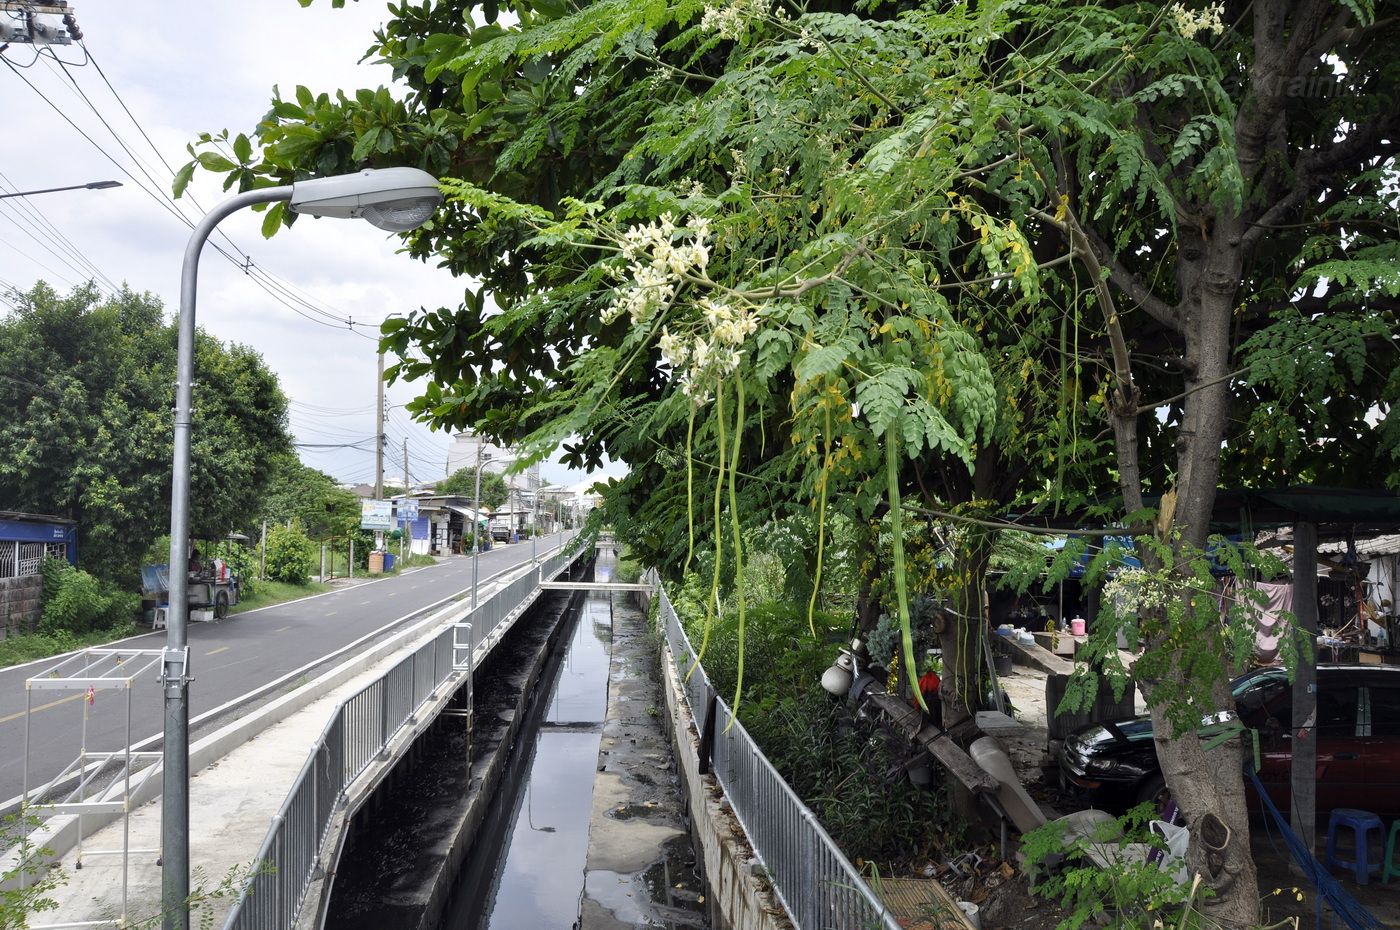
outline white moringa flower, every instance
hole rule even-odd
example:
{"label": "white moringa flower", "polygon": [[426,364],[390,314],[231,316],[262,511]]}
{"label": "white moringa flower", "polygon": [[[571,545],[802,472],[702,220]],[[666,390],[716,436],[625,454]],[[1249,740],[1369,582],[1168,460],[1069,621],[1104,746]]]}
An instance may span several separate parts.
{"label": "white moringa flower", "polygon": [[1222,33],[1226,27],[1223,21],[1223,2],[1217,1],[1198,11],[1192,10],[1179,3],[1175,3],[1168,9],[1168,13],[1176,30],[1186,39],[1194,39],[1198,33],[1204,32],[1217,35]]}
{"label": "white moringa flower", "polygon": [[667,328],[663,327],[659,341],[659,346],[663,360],[673,368],[678,370],[686,364],[689,356],[689,350],[683,338],[671,333]]}

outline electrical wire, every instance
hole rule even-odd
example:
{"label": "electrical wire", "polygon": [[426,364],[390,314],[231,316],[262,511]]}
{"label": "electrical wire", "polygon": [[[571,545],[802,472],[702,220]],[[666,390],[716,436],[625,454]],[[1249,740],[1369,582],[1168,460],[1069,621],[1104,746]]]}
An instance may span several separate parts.
{"label": "electrical wire", "polygon": [[108,279],[80,253],[66,249],[49,233],[27,216],[13,208],[10,199],[0,201],[0,218],[4,218],[60,262],[76,273],[80,278],[98,281],[101,289],[113,293],[117,292]]}
{"label": "electrical wire", "polygon": [[[35,205],[30,198],[22,196],[14,198],[9,198],[3,201],[19,214],[27,214],[36,224],[36,228],[44,227],[91,270],[93,276],[102,280],[108,285],[113,293],[120,292],[121,288],[108,276],[51,221],[39,206]],[[2,171],[0,172],[0,189],[10,193],[19,193],[19,186]]]}
{"label": "electrical wire", "polygon": [[[52,109],[127,178],[188,229],[196,224],[184,214],[153,177],[141,158],[136,155],[82,90],[73,76],[64,69],[73,88],[134,163],[145,179],[145,184],[115,158],[73,120],[7,58],[0,54],[0,60]],[[243,259],[238,258],[216,243],[210,243],[217,253],[254,280],[266,292],[284,306],[306,319],[332,328],[345,329],[363,338],[377,342],[378,337],[357,329],[367,324],[355,322],[350,316],[341,316],[317,308],[304,299],[288,292],[277,283],[280,279],[264,280],[253,274],[254,263],[224,232],[218,232]],[[298,302],[315,311],[314,315],[296,307]],[[96,60],[84,46],[86,54],[96,67]],[[138,129],[149,143],[149,137],[137,122]],[[258,267],[258,273],[272,277],[266,270]],[[157,149],[157,156],[165,161]],[[198,209],[198,205],[191,197],[191,201]],[[123,101],[122,107],[130,114]]]}

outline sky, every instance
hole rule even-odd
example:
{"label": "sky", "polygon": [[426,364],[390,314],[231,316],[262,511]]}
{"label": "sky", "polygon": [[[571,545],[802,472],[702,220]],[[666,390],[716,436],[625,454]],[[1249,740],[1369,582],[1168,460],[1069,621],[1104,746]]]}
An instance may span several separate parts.
{"label": "sky", "polygon": [[[91,277],[158,295],[172,314],[177,309],[180,265],[189,229],[172,211],[194,220],[225,196],[215,176],[198,171],[189,197],[164,206],[153,190],[169,193],[171,173],[190,159],[185,147],[202,132],[249,131],[267,110],[274,84],[289,96],[299,83],[316,92],[379,86],[391,80],[388,68],[358,63],[388,9],[382,0],[353,1],[337,11],[325,0],[304,9],[294,0],[213,0],[187,5],[128,0],[73,4],[90,62],[79,45],[51,47],[68,68],[28,46],[12,44],[2,56],[20,70],[0,67],[0,98],[5,101],[5,129],[0,132],[0,192],[24,191],[118,179],[122,188],[54,193],[0,201],[0,288],[27,289],[42,278],[63,292]],[[291,402],[291,429],[300,444],[358,444],[360,449],[301,448],[302,460],[346,482],[372,481],[376,366],[374,328],[384,317],[422,307],[456,306],[467,283],[397,252],[397,240],[363,222],[306,218],[267,241],[259,233],[261,215],[246,209],[224,220],[209,245],[199,266],[197,323],[217,338],[254,347],[278,376]],[[417,385],[388,385],[386,482],[402,482],[403,442],[408,443],[410,476],[416,483],[443,477],[450,437],[411,422],[402,406],[417,393]],[[586,477],[554,462],[540,466],[546,482],[570,485]],[[243,270],[248,257],[281,301]],[[216,243],[236,258],[230,262],[211,249]]]}

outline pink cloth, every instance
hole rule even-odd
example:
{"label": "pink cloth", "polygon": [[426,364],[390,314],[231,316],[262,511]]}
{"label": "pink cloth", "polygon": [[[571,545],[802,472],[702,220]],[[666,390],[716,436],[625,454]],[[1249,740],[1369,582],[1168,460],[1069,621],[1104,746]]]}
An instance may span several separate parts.
{"label": "pink cloth", "polygon": [[[1279,665],[1279,645],[1281,637],[1288,634],[1288,624],[1281,614],[1293,612],[1293,588],[1291,583],[1275,583],[1242,581],[1238,582],[1245,609],[1252,614],[1256,624],[1256,660],[1262,665]],[[1243,589],[1253,589],[1262,592],[1268,601],[1261,605],[1251,598],[1243,596]]]}

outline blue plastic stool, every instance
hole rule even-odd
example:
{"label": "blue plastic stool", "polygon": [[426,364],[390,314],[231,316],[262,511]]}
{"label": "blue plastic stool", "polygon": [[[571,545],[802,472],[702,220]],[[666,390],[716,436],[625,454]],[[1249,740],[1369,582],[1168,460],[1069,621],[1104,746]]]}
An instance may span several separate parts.
{"label": "blue plastic stool", "polygon": [[[1354,871],[1358,884],[1367,885],[1370,874],[1381,872],[1381,863],[1369,863],[1369,835],[1372,830],[1376,831],[1378,838],[1383,838],[1383,823],[1376,814],[1359,809],[1339,808],[1332,811],[1329,820],[1325,865],[1329,868],[1342,868]],[[1338,827],[1354,830],[1354,860],[1339,859],[1335,854]]]}

